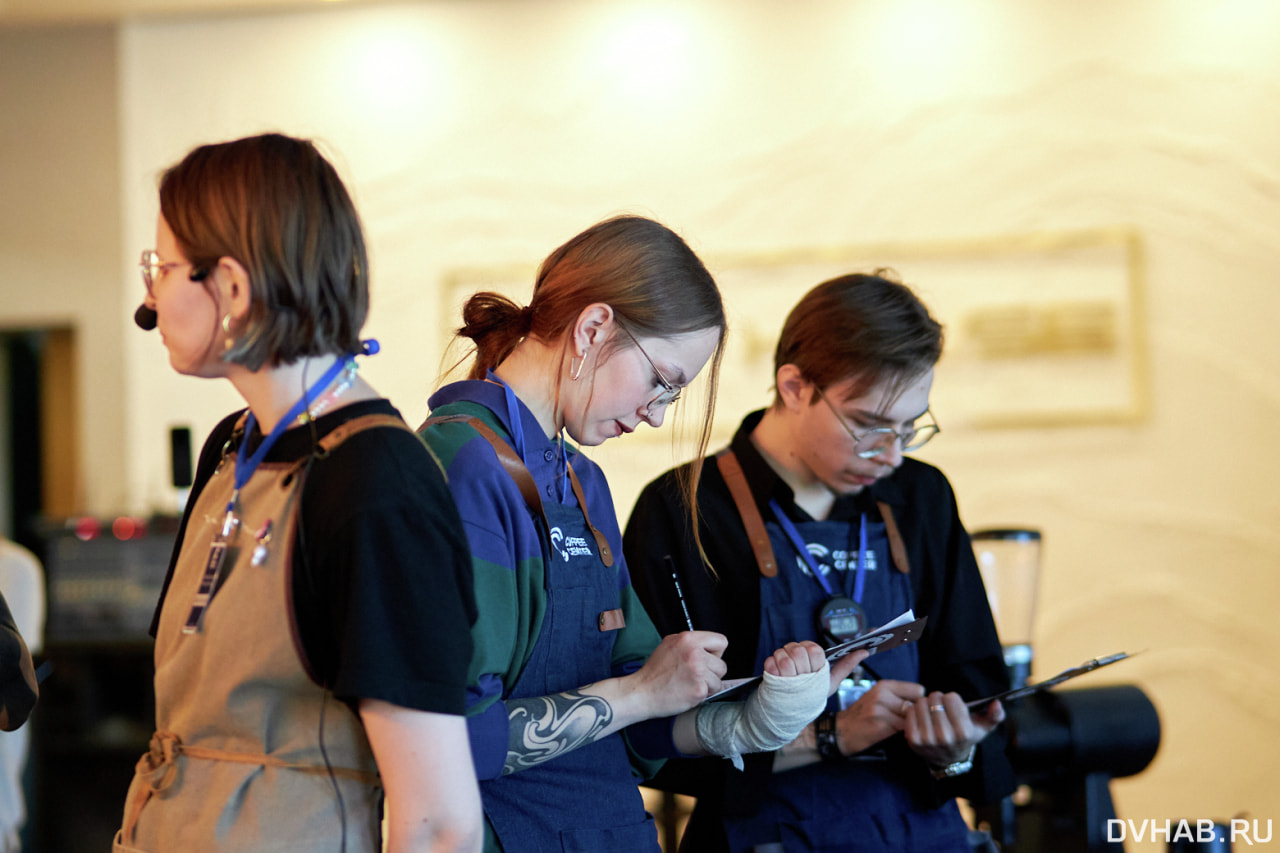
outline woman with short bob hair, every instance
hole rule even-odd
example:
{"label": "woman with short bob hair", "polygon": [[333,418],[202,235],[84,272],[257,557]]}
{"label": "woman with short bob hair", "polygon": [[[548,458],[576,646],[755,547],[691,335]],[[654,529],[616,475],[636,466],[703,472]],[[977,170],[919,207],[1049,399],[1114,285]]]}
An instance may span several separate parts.
{"label": "woman with short bob hair", "polygon": [[[291,364],[306,356],[337,355],[360,351],[359,333],[369,312],[368,263],[360,220],[352,201],[335,170],[316,147],[274,133],[226,144],[199,147],[164,174],[159,191],[161,214],[195,269],[211,269],[223,256],[239,259],[247,274],[251,295],[247,316],[237,319],[236,336],[220,360],[250,369]],[[209,291],[217,282],[204,278],[204,287]]]}
{"label": "woman with short bob hair", "polygon": [[162,176],[155,249],[144,252],[141,265],[146,294],[139,324],[149,310],[176,372],[228,380],[248,405],[219,422],[204,445],[153,626],[157,732],[137,768],[114,849],[122,851],[381,851],[382,795],[385,790],[389,851],[473,851],[481,843],[479,802],[462,717],[473,607],[468,549],[441,471],[392,406],[358,375],[354,356],[375,354],[376,344],[358,339],[368,310],[367,258],[358,214],[336,171],[311,142],[271,133],[195,149]]}
{"label": "woman with short bob hair", "polygon": [[[476,343],[476,359],[468,380],[448,385],[431,397],[432,416],[419,432],[445,466],[472,548],[478,609],[468,699],[469,734],[485,807],[485,850],[658,851],[657,835],[635,784],[673,754],[713,754],[733,757],[787,741],[819,712],[832,685],[828,663],[815,644],[791,644],[763,661],[764,683],[747,701],[697,704],[721,688],[723,636],[690,629],[661,641],[631,589],[609,487],[600,468],[567,441],[590,447],[645,426],[659,427],[687,384],[708,364],[713,390],[727,324],[715,282],[689,246],[670,229],[646,217],[620,216],[595,224],[557,249],[542,263],[527,307],[493,293],[477,293],[466,303],[459,335]],[[715,390],[702,413],[701,445],[706,443]]]}

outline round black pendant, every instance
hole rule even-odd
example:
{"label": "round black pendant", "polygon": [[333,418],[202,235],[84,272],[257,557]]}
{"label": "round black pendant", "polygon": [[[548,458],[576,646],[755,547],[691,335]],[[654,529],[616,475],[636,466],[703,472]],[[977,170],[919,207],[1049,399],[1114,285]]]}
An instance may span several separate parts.
{"label": "round black pendant", "polygon": [[850,598],[843,596],[835,596],[824,603],[819,609],[817,614],[818,628],[827,640],[834,643],[840,643],[855,639],[869,628],[866,614],[859,604]]}

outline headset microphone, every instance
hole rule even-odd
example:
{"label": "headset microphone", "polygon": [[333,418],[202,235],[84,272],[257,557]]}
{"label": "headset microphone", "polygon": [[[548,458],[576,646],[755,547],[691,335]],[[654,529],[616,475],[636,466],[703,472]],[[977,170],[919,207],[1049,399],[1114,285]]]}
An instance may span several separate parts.
{"label": "headset microphone", "polygon": [[[155,330],[157,323],[157,313],[144,303],[139,305],[134,314],[134,320],[136,325],[145,331]],[[197,267],[193,269],[188,278],[192,281],[202,281],[209,275],[210,269],[206,267]]]}
{"label": "headset microphone", "polygon": [[134,320],[136,325],[145,331],[150,331],[156,328],[157,322],[157,316],[155,311],[144,304],[139,305],[134,314]]}

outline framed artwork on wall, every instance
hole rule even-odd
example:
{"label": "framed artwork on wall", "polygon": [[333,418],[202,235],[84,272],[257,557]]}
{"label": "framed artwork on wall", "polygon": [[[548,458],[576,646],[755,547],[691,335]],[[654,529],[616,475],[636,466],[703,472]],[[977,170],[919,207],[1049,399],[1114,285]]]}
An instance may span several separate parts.
{"label": "framed artwork on wall", "polygon": [[[978,239],[782,250],[705,258],[724,294],[731,329],[720,376],[715,439],[728,440],[741,414],[770,402],[773,350],[786,313],[805,292],[818,283],[846,273],[885,270],[914,289],[945,327],[946,346],[934,392],[935,406],[947,412],[947,425],[985,428],[1082,425],[1137,422],[1148,412],[1148,377],[1141,244],[1135,229],[1121,228],[999,236]],[[457,323],[465,299],[477,290],[494,290],[525,304],[530,297],[536,264],[452,270],[445,278],[442,315]],[[700,412],[703,398],[697,382],[680,405]],[[628,443],[647,440],[672,441],[653,430],[639,430]]]}

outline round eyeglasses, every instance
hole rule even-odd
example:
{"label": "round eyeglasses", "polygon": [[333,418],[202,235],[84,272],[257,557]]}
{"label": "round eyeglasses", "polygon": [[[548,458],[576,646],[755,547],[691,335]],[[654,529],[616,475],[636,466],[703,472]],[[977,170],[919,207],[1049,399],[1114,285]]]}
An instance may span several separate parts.
{"label": "round eyeglasses", "polygon": [[820,388],[814,388],[840,424],[854,440],[854,451],[860,458],[871,459],[881,455],[890,449],[895,441],[901,441],[902,453],[914,451],[925,445],[942,430],[928,409],[921,417],[928,417],[931,422],[923,425],[913,425],[901,432],[887,428],[873,428],[861,433],[856,432],[836,409]]}
{"label": "round eyeglasses", "polygon": [[653,370],[656,385],[662,388],[662,392],[647,403],[647,412],[651,414],[656,410],[672,405],[679,399],[683,389],[669,382],[634,336],[626,327],[619,324],[619,328],[627,334]]}
{"label": "round eyeglasses", "polygon": [[148,294],[154,296],[153,290],[155,281],[170,269],[190,265],[190,262],[163,262],[156,250],[144,250],[141,255],[139,266],[142,278]]}

